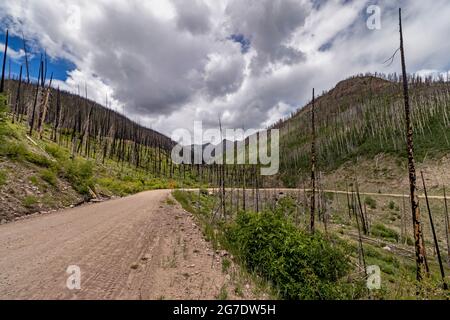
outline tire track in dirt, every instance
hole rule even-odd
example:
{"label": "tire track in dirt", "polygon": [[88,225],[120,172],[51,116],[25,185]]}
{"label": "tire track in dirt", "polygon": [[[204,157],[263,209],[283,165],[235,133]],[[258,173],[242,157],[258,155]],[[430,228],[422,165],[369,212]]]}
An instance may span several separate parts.
{"label": "tire track in dirt", "polygon": [[[0,299],[200,299],[214,299],[226,288],[228,298],[238,298],[234,293],[235,286],[239,285],[242,298],[252,299],[257,297],[253,293],[253,286],[246,282],[242,283],[237,267],[233,266],[226,274],[222,272],[222,257],[216,254],[209,243],[204,239],[191,214],[185,211],[178,205],[170,205],[165,201],[170,195],[171,190],[155,190],[141,193],[128,197],[66,210],[43,216],[38,216],[18,221],[0,226]],[[70,290],[65,286],[69,275],[65,272],[69,265],[78,265],[81,270],[81,290]]]}

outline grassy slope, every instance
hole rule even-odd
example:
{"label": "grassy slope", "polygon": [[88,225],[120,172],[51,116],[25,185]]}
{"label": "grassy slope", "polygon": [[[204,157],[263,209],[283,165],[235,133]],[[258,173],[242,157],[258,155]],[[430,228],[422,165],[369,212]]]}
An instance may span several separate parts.
{"label": "grassy slope", "polygon": [[12,124],[7,114],[4,97],[0,96],[0,104],[3,110],[0,130],[0,221],[8,221],[33,212],[40,212],[74,205],[93,198],[108,198],[114,196],[123,196],[146,190],[165,188],[176,188],[182,186],[192,186],[197,183],[188,177],[184,182],[176,178],[172,179],[156,176],[141,169],[119,164],[111,159],[104,162],[94,159],[87,159],[78,156],[71,160],[69,150],[46,138],[47,134],[41,139],[28,137],[25,124]]}

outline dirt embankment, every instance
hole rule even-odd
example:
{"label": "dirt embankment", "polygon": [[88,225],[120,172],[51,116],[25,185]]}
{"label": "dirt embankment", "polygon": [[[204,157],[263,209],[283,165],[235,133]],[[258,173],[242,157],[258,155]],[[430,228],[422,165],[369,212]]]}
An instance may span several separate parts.
{"label": "dirt embankment", "polygon": [[30,164],[14,161],[0,161],[0,170],[3,176],[4,183],[0,185],[0,224],[18,220],[30,214],[51,212],[83,202],[83,197],[74,190],[68,182],[62,179],[56,178],[53,185],[45,181],[42,177],[42,169]]}

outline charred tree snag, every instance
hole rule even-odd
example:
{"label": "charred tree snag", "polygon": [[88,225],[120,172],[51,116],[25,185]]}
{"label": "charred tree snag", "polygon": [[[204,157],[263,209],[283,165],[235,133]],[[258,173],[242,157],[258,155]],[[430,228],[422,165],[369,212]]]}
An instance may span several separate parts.
{"label": "charred tree snag", "polygon": [[29,70],[28,54],[27,51],[25,38],[22,31],[23,46],[25,58],[26,70],[27,79],[27,83],[30,83]]}
{"label": "charred tree snag", "polygon": [[19,81],[17,91],[16,98],[13,111],[12,122],[13,123],[15,122],[15,118],[19,119],[20,105],[20,93],[22,81],[22,64],[20,67],[19,77]]}
{"label": "charred tree snag", "polygon": [[58,141],[57,136],[58,130],[61,120],[61,104],[60,91],[59,86],[57,90],[56,105],[56,110],[54,122],[53,139],[54,143]]}
{"label": "charred tree snag", "polygon": [[6,36],[4,52],[3,57],[2,73],[0,87],[0,93],[3,93],[4,91],[4,86],[6,62],[7,52],[8,46],[8,42],[9,34],[7,29],[6,31]]}
{"label": "charred tree snag", "polygon": [[[38,81],[36,85],[36,91],[33,105],[32,109],[31,113],[32,112],[31,116],[30,125],[29,135],[31,136],[33,132],[35,119],[36,110],[37,102],[39,94],[40,88],[39,84],[39,80]],[[39,79],[40,79],[41,73],[41,67],[39,68],[38,79]]]}
{"label": "charred tree snag", "polygon": [[226,214],[225,193],[225,171],[226,153],[226,149],[225,142],[223,136],[222,126],[220,116],[219,119],[219,123],[221,140],[222,148],[222,163],[220,167],[220,192],[221,198],[220,196],[221,205],[222,215],[224,218]]}
{"label": "charred tree snag", "polygon": [[445,281],[445,274],[440,252],[439,246],[436,234],[431,211],[428,198],[426,186],[424,177],[423,172],[421,172],[421,176],[423,184],[424,191],[426,202],[429,218],[433,236],[436,252],[439,264],[442,281],[444,290],[448,289],[447,285]]}
{"label": "charred tree snag", "polygon": [[315,170],[316,162],[315,139],[315,109],[315,103],[314,88],[312,94],[311,118],[311,130],[312,134],[311,149],[311,195],[310,228],[311,233],[314,234],[315,230]]}
{"label": "charred tree snag", "polygon": [[244,164],[242,167],[242,197],[243,197],[242,201],[243,207],[243,211],[246,211],[246,168]]}
{"label": "charred tree snag", "polygon": [[450,224],[449,217],[447,200],[446,195],[446,190],[444,186],[443,190],[444,194],[444,202],[445,216],[444,214],[445,220],[445,229],[446,233],[447,251],[447,260],[449,267],[450,265]]}
{"label": "charred tree snag", "polygon": [[38,130],[40,139],[42,139],[43,132],[45,120],[46,119],[48,106],[51,93],[51,87],[53,76],[53,74],[52,74],[47,88],[44,94],[44,98],[42,108],[42,112],[40,118],[39,128]]}
{"label": "charred tree snag", "polygon": [[352,217],[351,212],[350,200],[349,196],[348,183],[346,183],[346,193],[347,203],[348,211],[349,219],[353,218]]}
{"label": "charred tree snag", "polygon": [[367,235],[368,233],[368,229],[367,222],[365,217],[365,213],[363,209],[361,199],[359,190],[359,186],[357,180],[355,180],[356,192],[358,203],[361,219],[362,228],[364,235]]}
{"label": "charred tree snag", "polygon": [[360,224],[357,212],[356,201],[357,201],[356,196],[354,191],[352,191],[352,207],[354,215],[356,220],[358,232],[359,251],[359,255],[360,263],[366,277],[367,277],[367,272],[366,267],[365,256],[364,251]]}
{"label": "charred tree snag", "polygon": [[403,43],[403,37],[401,13],[401,7],[399,10],[399,21],[400,43],[401,62],[402,68],[403,92],[405,109],[406,131],[407,145],[408,165],[410,188],[410,198],[411,204],[413,225],[415,245],[416,260],[417,272],[416,277],[418,281],[422,280],[424,272],[426,269],[425,253],[421,222],[420,217],[419,199],[416,193],[417,190],[416,185],[416,174],[414,157],[413,134],[413,129],[410,117],[410,108],[408,88],[408,83],[406,71],[405,55]]}

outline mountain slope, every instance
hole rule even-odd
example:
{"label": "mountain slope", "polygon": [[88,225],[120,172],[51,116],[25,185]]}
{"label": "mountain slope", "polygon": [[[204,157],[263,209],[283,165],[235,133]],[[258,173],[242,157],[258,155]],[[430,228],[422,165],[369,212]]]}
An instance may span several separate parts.
{"label": "mountain slope", "polygon": [[[382,154],[400,160],[406,156],[404,113],[400,83],[372,76],[359,76],[341,82],[332,90],[317,98],[316,103],[316,116],[318,164],[320,171],[331,172],[349,162],[354,163],[361,159],[372,159]],[[416,78],[410,78],[410,89],[415,140],[416,160],[421,162],[429,158],[439,159],[450,152],[450,123],[448,115],[450,114],[450,84],[440,81],[422,81]],[[280,129],[281,159],[281,179],[288,185],[296,185],[301,179],[309,174],[310,162],[311,122],[310,105],[308,104],[289,118],[272,126]]]}
{"label": "mountain slope", "polygon": [[[184,185],[192,185],[196,182],[189,176],[174,168],[171,164],[168,153],[173,142],[168,138],[152,130],[144,128],[117,114],[83,98],[63,93],[49,104],[48,111],[40,133],[36,126],[39,122],[35,121],[34,131],[30,132],[31,111],[33,107],[32,91],[37,89],[31,85],[26,89],[21,90],[20,110],[12,120],[15,100],[11,99],[8,107],[7,96],[0,95],[0,224],[15,220],[32,213],[40,213],[75,205],[88,201],[100,201],[106,198],[131,194],[146,190],[164,188],[173,188]],[[52,118],[57,115],[58,103],[61,113],[56,130]],[[59,95],[52,89],[53,99]],[[12,92],[14,87],[7,87]],[[15,82],[8,82],[9,86]]]}

